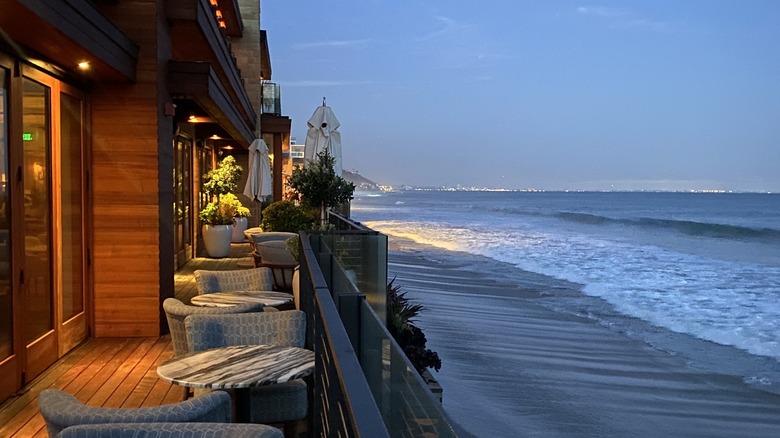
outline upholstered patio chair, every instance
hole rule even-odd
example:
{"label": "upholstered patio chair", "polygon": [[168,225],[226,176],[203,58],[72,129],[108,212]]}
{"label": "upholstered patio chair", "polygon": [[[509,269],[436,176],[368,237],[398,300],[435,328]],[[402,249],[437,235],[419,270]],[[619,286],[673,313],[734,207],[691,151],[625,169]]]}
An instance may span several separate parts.
{"label": "upholstered patio chair", "polygon": [[175,298],[167,298],[163,303],[163,308],[165,312],[171,334],[171,338],[174,350],[176,356],[189,352],[190,348],[188,347],[184,321],[187,316],[199,314],[225,314],[255,312],[263,312],[264,306],[259,303],[251,303],[234,306],[224,307],[203,307],[188,305]]}
{"label": "upholstered patio chair", "polygon": [[245,234],[248,239],[250,243],[250,246],[253,251],[256,249],[256,244],[269,241],[285,241],[290,238],[298,235],[297,233],[285,232],[262,232],[246,230]]}
{"label": "upholstered patio chair", "polygon": [[89,424],[118,423],[194,422],[199,423],[230,423],[232,414],[230,395],[223,391],[216,391],[178,403],[151,407],[137,408],[109,408],[89,406],[83,403],[69,393],[56,389],[46,389],[40,393],[38,400],[39,408],[50,437],[54,437],[64,429],[70,426]]}
{"label": "upholstered patio chair", "polygon": [[195,270],[193,274],[196,280],[198,294],[203,294],[219,292],[244,291],[269,291],[273,290],[273,276],[270,269],[266,268],[252,268],[246,269],[223,271]]}
{"label": "upholstered patio chair", "polygon": [[96,424],[72,426],[64,429],[56,438],[191,438],[280,438],[284,436],[280,430],[272,426],[257,424],[200,423],[115,423],[111,424]]}
{"label": "upholstered patio chair", "polygon": [[251,253],[254,259],[255,267],[262,267],[271,269],[274,283],[274,290],[288,292],[292,292],[292,276],[294,270],[299,264],[293,255],[287,247],[286,241],[282,240],[270,240],[262,242],[256,244],[255,250]]}
{"label": "upholstered patio chair", "polygon": [[[297,310],[286,311],[221,315],[193,315],[185,319],[187,341],[192,351],[199,351],[219,347],[241,345],[272,345],[303,348],[305,342],[306,316],[304,312]],[[305,419],[308,409],[307,386],[302,378],[283,383],[253,387],[250,393],[252,408],[249,420],[254,423],[285,423],[285,430],[293,429],[295,421]]]}

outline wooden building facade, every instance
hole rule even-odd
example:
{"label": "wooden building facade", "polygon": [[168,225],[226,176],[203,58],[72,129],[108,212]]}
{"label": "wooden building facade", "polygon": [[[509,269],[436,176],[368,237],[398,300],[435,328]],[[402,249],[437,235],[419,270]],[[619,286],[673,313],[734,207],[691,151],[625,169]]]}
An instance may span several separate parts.
{"label": "wooden building facade", "polygon": [[0,0],[0,401],[21,388],[87,337],[115,337],[156,336],[167,331],[161,301],[173,295],[175,270],[196,254],[201,175],[212,167],[223,147],[244,152],[259,130],[260,77],[271,77],[265,39],[260,37],[260,0]]}

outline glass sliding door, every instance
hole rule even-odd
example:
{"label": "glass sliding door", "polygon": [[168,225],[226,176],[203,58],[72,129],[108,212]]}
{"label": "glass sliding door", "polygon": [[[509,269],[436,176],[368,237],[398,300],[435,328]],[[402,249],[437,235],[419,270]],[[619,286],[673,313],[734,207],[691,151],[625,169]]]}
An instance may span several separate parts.
{"label": "glass sliding door", "polygon": [[182,266],[192,258],[192,226],[195,222],[192,206],[192,160],[193,140],[183,135],[177,135],[174,146],[174,216],[175,220],[174,229],[174,236],[176,260],[176,269]]}
{"label": "glass sliding door", "polygon": [[86,271],[85,208],[84,195],[85,191],[84,164],[84,100],[77,91],[60,84],[61,88],[59,95],[59,156],[57,169],[60,188],[58,201],[59,211],[59,257],[54,266],[59,265],[60,307],[58,322],[60,326],[59,347],[61,355],[80,343],[87,336],[86,327]]}
{"label": "glass sliding door", "polygon": [[35,68],[0,53],[0,401],[22,388],[88,336],[88,280],[86,218],[85,139],[86,113],[84,96],[82,92]]}
{"label": "glass sliding door", "polygon": [[49,123],[51,91],[49,87],[24,77],[22,106],[23,136],[23,163],[22,172],[24,191],[24,237],[25,332],[25,341],[30,344],[53,330],[54,324],[51,264],[51,218],[50,123]]}

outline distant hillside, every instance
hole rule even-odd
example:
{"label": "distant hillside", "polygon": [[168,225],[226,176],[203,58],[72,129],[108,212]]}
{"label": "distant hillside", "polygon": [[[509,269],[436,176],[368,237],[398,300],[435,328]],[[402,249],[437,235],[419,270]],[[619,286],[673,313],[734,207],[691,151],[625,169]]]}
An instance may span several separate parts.
{"label": "distant hillside", "polygon": [[351,182],[355,185],[357,191],[379,191],[381,190],[378,184],[362,176],[355,171],[342,170],[342,176],[346,181]]}

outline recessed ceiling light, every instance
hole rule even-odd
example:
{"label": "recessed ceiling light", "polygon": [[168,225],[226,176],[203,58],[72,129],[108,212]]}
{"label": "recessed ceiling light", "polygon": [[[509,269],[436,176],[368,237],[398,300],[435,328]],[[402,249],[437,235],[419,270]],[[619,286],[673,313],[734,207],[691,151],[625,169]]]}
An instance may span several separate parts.
{"label": "recessed ceiling light", "polygon": [[78,68],[81,70],[89,70],[90,68],[90,63],[87,61],[83,61],[78,63]]}

